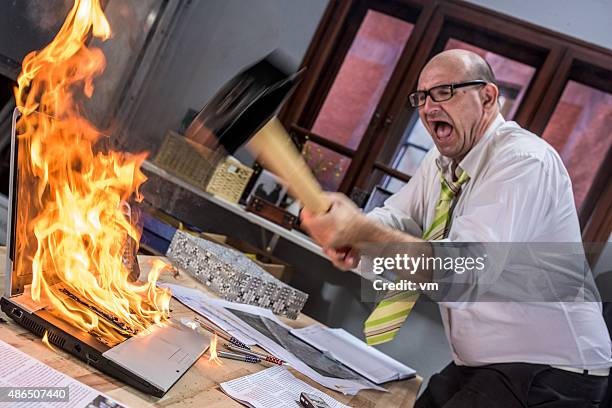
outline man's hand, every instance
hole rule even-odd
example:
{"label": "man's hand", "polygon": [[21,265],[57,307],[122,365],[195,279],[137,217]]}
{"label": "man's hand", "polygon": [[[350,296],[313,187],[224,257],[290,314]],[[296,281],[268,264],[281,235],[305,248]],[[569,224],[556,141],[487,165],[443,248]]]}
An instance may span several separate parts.
{"label": "man's hand", "polygon": [[[328,193],[327,195],[332,204],[330,210],[323,214],[315,214],[304,208],[301,214],[302,225],[315,240],[322,246],[325,253],[338,268],[346,270],[353,268],[359,263],[360,251],[367,250],[367,244],[381,244],[424,243],[421,239],[387,227],[367,218],[355,205],[352,201],[342,194],[336,193]],[[419,252],[428,251],[429,246]]]}
{"label": "man's hand", "polygon": [[302,224],[308,232],[319,244],[325,248],[332,248],[355,247],[361,239],[361,228],[367,220],[365,216],[356,206],[353,202],[344,195],[339,193],[328,193],[327,196],[331,203],[331,207],[329,211],[323,214],[315,214],[304,208],[301,213],[301,220]]}
{"label": "man's hand", "polygon": [[326,214],[314,214],[306,209],[302,210],[301,216],[302,224],[309,233],[323,248],[324,253],[328,256],[335,266],[342,270],[348,270],[356,267],[360,259],[359,251],[355,246],[360,242],[360,226],[366,218],[357,207],[346,196],[336,193],[329,193],[328,197],[333,205]]}
{"label": "man's hand", "polygon": [[344,248],[340,249],[328,248],[324,248],[323,250],[325,254],[329,257],[332,262],[338,269],[345,270],[350,270],[354,268],[359,264],[360,260],[360,252],[353,248]]}

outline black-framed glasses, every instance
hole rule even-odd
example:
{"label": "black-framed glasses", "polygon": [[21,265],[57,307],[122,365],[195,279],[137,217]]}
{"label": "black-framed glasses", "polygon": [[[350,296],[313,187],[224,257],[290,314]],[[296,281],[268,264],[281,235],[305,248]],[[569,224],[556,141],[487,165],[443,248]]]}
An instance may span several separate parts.
{"label": "black-framed glasses", "polygon": [[473,80],[459,83],[441,85],[435,86],[428,90],[415,91],[409,95],[409,100],[410,104],[413,108],[417,108],[425,104],[428,94],[434,102],[442,102],[450,99],[455,95],[455,89],[470,86],[481,85],[485,85],[489,82],[482,80]]}

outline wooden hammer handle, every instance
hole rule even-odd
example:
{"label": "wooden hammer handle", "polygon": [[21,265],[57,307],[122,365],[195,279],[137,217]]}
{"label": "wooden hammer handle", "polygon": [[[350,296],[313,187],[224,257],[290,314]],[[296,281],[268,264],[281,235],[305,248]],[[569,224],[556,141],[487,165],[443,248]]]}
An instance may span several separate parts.
{"label": "wooden hammer handle", "polygon": [[249,142],[246,146],[250,151],[263,166],[281,178],[287,185],[289,192],[302,203],[304,207],[315,213],[323,213],[329,210],[331,204],[323,192],[321,187],[310,170],[306,163],[277,117],[273,117]]}

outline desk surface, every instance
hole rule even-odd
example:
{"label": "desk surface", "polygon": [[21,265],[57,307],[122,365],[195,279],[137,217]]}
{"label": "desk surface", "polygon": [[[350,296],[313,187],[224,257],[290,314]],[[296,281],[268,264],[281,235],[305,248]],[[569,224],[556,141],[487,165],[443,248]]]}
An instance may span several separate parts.
{"label": "desk surface", "polygon": [[[176,383],[164,397],[160,399],[142,393],[100,372],[62,351],[52,352],[42,343],[40,338],[15,323],[1,312],[0,314],[8,323],[0,323],[0,339],[6,342],[50,366],[114,398],[130,407],[233,407],[243,406],[224,394],[219,387],[219,383],[231,380],[264,369],[264,365],[246,363],[230,360],[223,360],[223,365],[219,366],[209,363],[205,355]],[[388,383],[384,386],[391,392],[385,393],[370,390],[362,391],[354,396],[348,396],[326,389],[292,369],[294,375],[348,405],[356,407],[412,407],[422,381],[420,377],[407,380]],[[206,292],[205,287],[182,272],[176,278],[163,273],[161,280],[200,289]],[[194,313],[172,298],[170,309],[173,317],[193,317]],[[302,327],[316,322],[312,319],[302,314],[294,321],[282,318],[284,322],[294,327]],[[5,249],[0,247],[0,288],[3,294],[5,272]],[[148,257],[140,257],[142,271],[147,271]]]}

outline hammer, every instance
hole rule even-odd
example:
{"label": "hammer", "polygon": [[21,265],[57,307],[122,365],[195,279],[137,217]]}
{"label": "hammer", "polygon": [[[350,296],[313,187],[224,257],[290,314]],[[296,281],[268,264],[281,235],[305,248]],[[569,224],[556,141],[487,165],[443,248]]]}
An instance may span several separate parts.
{"label": "hammer", "polygon": [[193,120],[186,132],[187,138],[214,149],[220,144],[228,154],[232,154],[240,147],[244,145],[263,166],[284,180],[291,195],[300,201],[304,207],[315,213],[323,213],[329,210],[331,205],[300,153],[292,142],[283,126],[276,116],[277,111],[300,80],[304,70],[295,72],[291,69],[288,57],[276,51],[243,70],[227,82],[212,98]]}

